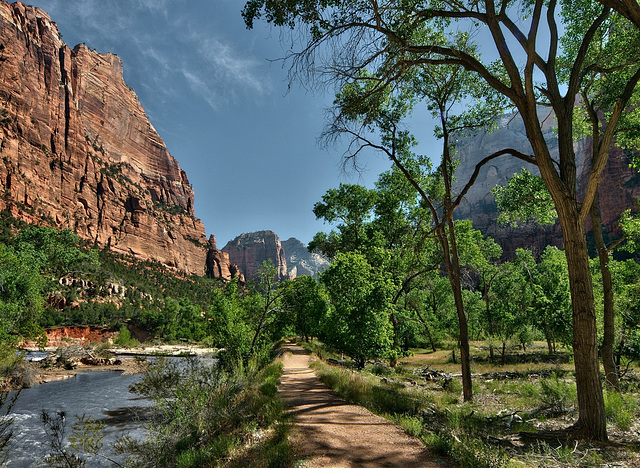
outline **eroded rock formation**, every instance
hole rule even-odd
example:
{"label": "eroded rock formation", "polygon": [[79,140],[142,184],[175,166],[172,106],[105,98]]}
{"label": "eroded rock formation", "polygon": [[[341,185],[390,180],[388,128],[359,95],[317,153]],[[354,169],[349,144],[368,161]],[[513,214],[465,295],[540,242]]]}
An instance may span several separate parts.
{"label": "eroded rock formation", "polygon": [[289,278],[286,257],[279,238],[273,231],[267,230],[250,233],[244,233],[226,244],[221,251],[228,253],[230,262],[238,266],[239,270],[244,276],[247,282],[258,279],[258,270],[264,261],[271,260],[276,269],[276,280],[281,281]]}
{"label": "eroded rock formation", "polygon": [[[186,174],[171,155],[148,119],[134,92],[123,81],[121,60],[113,54],[102,55],[81,44],[71,49],[62,41],[56,25],[44,11],[18,2],[11,4],[0,0],[0,148],[2,158],[0,162],[0,210],[9,209],[14,216],[30,222],[72,229],[80,236],[117,253],[131,254],[140,259],[151,259],[192,274],[204,274],[209,247],[202,222],[195,216],[193,205],[194,194]],[[230,272],[223,255],[219,260],[219,275],[226,277]]]}
{"label": "eroded rock formation", "polygon": [[281,243],[284,250],[287,263],[289,277],[293,278],[304,275],[317,277],[318,273],[329,267],[330,263],[326,258],[316,253],[309,252],[307,248],[302,242],[295,238],[291,238]]}

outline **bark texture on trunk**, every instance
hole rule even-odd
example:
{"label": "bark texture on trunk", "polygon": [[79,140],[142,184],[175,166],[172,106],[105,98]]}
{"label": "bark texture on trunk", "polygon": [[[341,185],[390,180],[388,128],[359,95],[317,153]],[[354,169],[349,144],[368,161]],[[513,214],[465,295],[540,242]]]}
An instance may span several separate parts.
{"label": "bark texture on trunk", "polygon": [[442,228],[440,238],[443,249],[448,276],[452,289],[458,317],[459,325],[459,340],[463,395],[464,401],[472,401],[473,397],[473,393],[470,364],[470,351],[468,325],[463,300],[461,286],[461,279],[457,247],[455,240],[455,232],[452,220],[449,224],[449,239]]}
{"label": "bark texture on trunk", "polygon": [[597,194],[590,212],[593,229],[594,238],[598,254],[602,278],[603,294],[603,341],[600,349],[605,375],[605,381],[608,387],[620,392],[618,373],[618,369],[615,362],[614,353],[615,332],[614,319],[614,307],[613,286],[611,274],[609,267],[609,253],[604,242]]}
{"label": "bark texture on trunk", "polygon": [[567,257],[573,313],[573,346],[579,414],[579,418],[572,428],[572,432],[575,437],[603,441],[608,441],[602,387],[600,379],[596,321],[592,284],[586,239],[577,210],[566,209],[564,205],[558,212],[565,242],[565,253]]}

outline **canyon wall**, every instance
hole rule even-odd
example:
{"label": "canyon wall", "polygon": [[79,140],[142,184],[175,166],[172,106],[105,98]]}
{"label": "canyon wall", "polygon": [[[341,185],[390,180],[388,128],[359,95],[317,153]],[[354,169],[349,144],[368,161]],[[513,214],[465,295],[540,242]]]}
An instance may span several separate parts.
{"label": "canyon wall", "polygon": [[[531,223],[518,227],[502,226],[497,223],[497,206],[490,191],[496,185],[505,185],[510,177],[525,167],[535,174],[539,174],[536,168],[510,156],[506,155],[492,161],[480,169],[477,180],[455,213],[455,217],[472,220],[474,227],[495,239],[503,248],[505,258],[512,258],[517,248],[528,248],[538,255],[548,245],[562,246],[562,234],[559,224],[544,227]],[[640,177],[637,171],[629,167],[631,157],[630,153],[612,147],[606,168],[602,175],[600,187],[600,205],[605,236],[612,240],[620,235],[616,221],[621,213],[628,208],[636,209],[635,202],[640,196]],[[528,154],[532,152],[521,119],[513,114],[501,117],[495,132],[481,132],[473,137],[459,138],[456,143],[457,155],[460,161],[455,176],[454,190],[457,194],[469,179],[479,161],[485,157],[501,149],[511,148]],[[588,139],[575,142],[579,192],[585,189],[589,169],[591,143]],[[557,159],[558,149],[554,131],[555,119],[548,109],[540,107],[538,116],[543,125],[543,130],[552,155]]]}
{"label": "canyon wall", "polygon": [[[13,216],[33,223],[71,229],[81,237],[117,253],[130,254],[142,260],[154,260],[187,273],[201,275],[205,273],[207,253],[210,249],[202,222],[195,215],[193,190],[187,177],[149,121],[135,93],[123,81],[121,60],[115,55],[97,53],[80,44],[71,50],[62,40],[56,25],[44,11],[18,2],[11,4],[0,1],[0,211],[9,210]],[[228,276],[229,264],[216,269],[218,275]],[[226,261],[221,255],[218,263]]]}

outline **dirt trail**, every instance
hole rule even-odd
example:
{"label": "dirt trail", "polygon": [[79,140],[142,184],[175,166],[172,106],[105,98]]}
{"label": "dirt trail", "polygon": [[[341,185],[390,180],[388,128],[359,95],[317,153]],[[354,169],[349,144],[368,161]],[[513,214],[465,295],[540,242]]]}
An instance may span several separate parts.
{"label": "dirt trail", "polygon": [[408,435],[399,427],[359,406],[349,404],[339,398],[320,381],[309,367],[309,355],[299,346],[287,344],[283,358],[284,369],[279,392],[289,406],[295,422],[294,438],[300,447],[303,457],[310,461],[304,467],[392,467],[403,468],[426,467],[431,468],[447,466],[430,454],[418,440]]}

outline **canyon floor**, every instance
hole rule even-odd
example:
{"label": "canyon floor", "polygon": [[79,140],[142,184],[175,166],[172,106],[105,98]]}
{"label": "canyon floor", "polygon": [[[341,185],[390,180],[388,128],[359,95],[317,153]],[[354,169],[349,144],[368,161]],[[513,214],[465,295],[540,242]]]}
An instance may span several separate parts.
{"label": "canyon floor", "polygon": [[288,406],[294,422],[293,438],[301,456],[307,462],[303,465],[307,468],[332,467],[423,467],[427,468],[448,466],[444,462],[428,452],[419,440],[408,435],[398,426],[360,406],[350,404],[339,398],[319,380],[309,366],[310,358],[309,354],[297,345],[287,344],[282,360],[284,368],[279,391]]}

